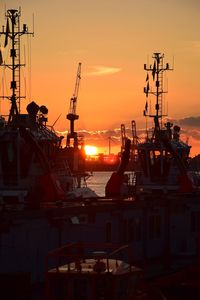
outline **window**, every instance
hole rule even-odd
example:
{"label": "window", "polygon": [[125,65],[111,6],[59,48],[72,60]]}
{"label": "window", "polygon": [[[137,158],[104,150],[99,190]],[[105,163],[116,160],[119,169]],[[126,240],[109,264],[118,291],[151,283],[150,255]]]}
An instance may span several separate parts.
{"label": "window", "polygon": [[137,218],[133,221],[136,221],[133,223],[135,223],[134,238],[135,241],[140,241],[142,238],[142,225],[141,218]]}
{"label": "window", "polygon": [[191,232],[199,232],[200,230],[200,211],[192,211],[191,214]]}
{"label": "window", "polygon": [[107,222],[106,225],[106,242],[109,243],[112,241],[112,226],[111,222]]}
{"label": "window", "polygon": [[122,241],[124,242],[139,241],[140,241],[142,237],[142,222],[141,217],[135,217],[137,218],[133,218],[126,220],[128,219],[123,220]]}
{"label": "window", "polygon": [[161,216],[159,215],[151,215],[149,218],[149,237],[152,239],[156,239],[160,237],[161,231]]}

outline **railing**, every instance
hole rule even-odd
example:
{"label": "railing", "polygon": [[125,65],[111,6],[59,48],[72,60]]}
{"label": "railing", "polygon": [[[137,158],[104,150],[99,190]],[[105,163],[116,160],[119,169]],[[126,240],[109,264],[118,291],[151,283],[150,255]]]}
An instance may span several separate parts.
{"label": "railing", "polygon": [[[119,244],[114,245],[109,243],[79,243],[71,243],[65,246],[56,249],[48,253],[46,260],[46,274],[48,273],[50,261],[52,258],[56,261],[54,265],[55,266],[51,265],[51,269],[54,269],[55,272],[60,272],[59,268],[65,264],[67,267],[65,272],[70,272],[71,270],[70,266],[73,262],[78,267],[82,261],[83,262],[87,259],[95,259],[99,261],[105,258],[106,262],[106,268],[108,273],[110,269],[110,260],[116,260],[120,258],[120,255],[126,256],[126,262],[129,263],[130,270],[131,272],[131,266],[130,262],[132,261],[130,247],[127,245],[117,245]],[[77,270],[81,272],[81,268]]]}

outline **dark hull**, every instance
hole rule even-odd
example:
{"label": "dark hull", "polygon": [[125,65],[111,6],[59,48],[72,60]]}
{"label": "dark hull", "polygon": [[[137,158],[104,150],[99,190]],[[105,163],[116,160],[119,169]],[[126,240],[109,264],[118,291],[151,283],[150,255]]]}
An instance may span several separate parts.
{"label": "dark hull", "polygon": [[172,263],[177,259],[181,268],[194,262],[197,252],[197,241],[200,231],[200,227],[197,219],[200,214],[200,207],[199,196],[189,195],[182,195],[177,197],[155,196],[137,200],[89,200],[84,202],[76,201],[62,206],[64,207],[51,207],[38,210],[32,210],[1,212],[1,236],[0,269],[0,274],[11,273],[30,273],[31,282],[42,282],[44,279],[45,259],[48,252],[63,245],[73,242],[81,241],[86,242],[127,244],[131,244],[134,263],[145,266],[157,265],[160,269],[157,274],[153,274],[150,267],[146,274],[150,277],[155,275],[159,277],[166,265]]}

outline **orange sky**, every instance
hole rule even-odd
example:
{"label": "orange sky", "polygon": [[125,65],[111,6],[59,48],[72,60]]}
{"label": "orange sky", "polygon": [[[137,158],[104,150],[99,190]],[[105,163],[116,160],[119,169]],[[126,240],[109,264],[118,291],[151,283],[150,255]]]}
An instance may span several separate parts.
{"label": "orange sky", "polygon": [[[168,92],[167,99],[169,111],[169,117],[177,121],[189,117],[196,117],[196,122],[192,129],[190,125],[182,123],[185,128],[185,136],[189,136],[194,148],[193,154],[197,152],[200,145],[197,132],[200,128],[200,113],[199,109],[200,91],[199,85],[200,77],[200,2],[196,0],[139,0],[103,0],[99,1],[89,0],[60,0],[54,1],[40,0],[30,1],[5,0],[0,2],[1,24],[5,24],[4,13],[4,8],[22,8],[22,24],[27,23],[30,30],[32,30],[32,13],[35,17],[35,35],[31,42],[31,90],[29,84],[29,73],[24,71],[27,79],[27,96],[39,104],[45,104],[49,109],[49,123],[53,124],[60,114],[62,115],[56,124],[55,129],[59,131],[65,131],[70,128],[65,116],[68,112],[70,98],[73,94],[78,63],[82,61],[82,76],[77,107],[77,112],[80,117],[76,124],[76,130],[96,131],[101,130],[110,130],[110,134],[123,123],[130,127],[131,120],[136,120],[140,129],[144,127],[143,109],[146,101],[143,91],[146,75],[143,69],[143,64],[150,60],[153,52],[157,51],[165,54],[165,61],[172,65],[174,56],[174,72],[168,72]],[[107,146],[100,150],[108,153],[108,133],[101,139],[101,146]],[[113,151],[117,151],[119,144],[111,143]],[[191,131],[195,130],[195,135],[191,137]],[[93,141],[86,138],[86,143]]]}

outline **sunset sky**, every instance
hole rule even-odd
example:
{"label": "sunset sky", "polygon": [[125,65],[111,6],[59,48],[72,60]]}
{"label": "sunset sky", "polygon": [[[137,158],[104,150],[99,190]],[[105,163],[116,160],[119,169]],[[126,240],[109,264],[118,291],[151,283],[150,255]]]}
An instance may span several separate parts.
{"label": "sunset sky", "polygon": [[[39,0],[12,0],[0,0],[0,25],[5,25],[4,13],[6,9],[21,7],[22,15],[21,24],[26,23],[30,31],[32,30],[32,14],[34,14],[34,37],[31,41],[31,82],[30,86],[30,65],[27,74],[27,97],[40,105],[45,104],[49,109],[49,124],[53,124],[60,114],[61,115],[55,126],[56,131],[65,132],[69,129],[69,124],[66,118],[69,108],[69,102],[74,90],[78,63],[82,62],[82,73],[77,106],[77,112],[79,119],[75,124],[76,131],[84,131],[86,144],[97,145],[100,152],[108,153],[108,137],[112,137],[111,148],[114,152],[119,151],[120,124],[124,123],[130,129],[131,120],[136,120],[138,129],[141,133],[146,124],[143,114],[146,99],[143,90],[145,83],[146,74],[143,67],[147,60],[151,61],[152,52],[160,52],[165,54],[165,61],[172,67],[174,61],[174,71],[167,74],[168,89],[167,100],[169,118],[181,125],[184,140],[189,139],[189,143],[193,145],[192,155],[200,152],[200,43],[200,0],[194,0],[82,0],[59,0],[55,1]],[[6,50],[2,49],[3,55],[6,56]],[[1,47],[4,43],[1,36]],[[3,102],[0,107],[3,111]],[[29,56],[26,62],[30,62]],[[0,90],[2,94],[2,85]]]}

